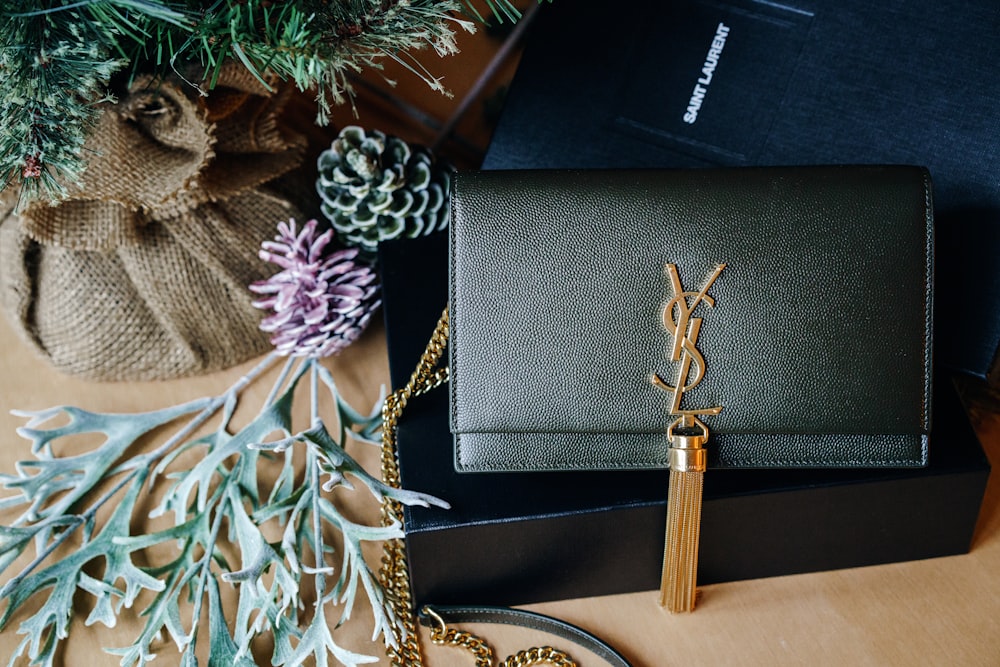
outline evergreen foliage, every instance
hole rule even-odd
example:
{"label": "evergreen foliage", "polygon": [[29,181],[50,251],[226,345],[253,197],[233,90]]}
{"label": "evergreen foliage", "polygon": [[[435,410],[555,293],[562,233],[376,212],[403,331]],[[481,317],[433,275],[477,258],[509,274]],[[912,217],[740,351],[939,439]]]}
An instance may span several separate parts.
{"label": "evergreen foliage", "polygon": [[[5,121],[0,128],[0,189],[19,182],[23,197],[57,199],[65,195],[67,187],[79,184],[85,161],[83,142],[97,118],[96,103],[110,98],[114,74],[133,76],[139,73],[178,74],[205,94],[212,88],[224,61],[236,58],[263,81],[270,75],[292,82],[301,90],[316,90],[319,124],[328,123],[331,104],[340,104],[350,92],[348,74],[378,66],[386,58],[398,61],[437,90],[443,90],[440,82],[409,52],[429,46],[441,56],[456,52],[455,27],[471,31],[475,24],[459,15],[462,10],[482,19],[472,0],[32,0],[5,0],[0,7],[0,112]],[[513,20],[518,14],[509,0],[482,0],[500,20]]]}
{"label": "evergreen foliage", "polygon": [[[12,17],[13,12],[5,11],[3,18],[5,29],[0,32],[0,115],[5,121],[0,127],[0,182],[4,188],[14,180],[23,183],[23,195],[35,196],[40,188],[52,197],[60,197],[65,191],[56,174],[70,182],[77,182],[83,169],[81,154],[86,131],[96,120],[98,112],[94,104],[107,97],[106,87],[113,72],[121,68],[125,61],[113,55],[107,45],[106,33],[84,15],[81,9],[69,9],[59,15],[34,13]],[[20,0],[10,3],[20,9],[26,9],[35,3]]]}

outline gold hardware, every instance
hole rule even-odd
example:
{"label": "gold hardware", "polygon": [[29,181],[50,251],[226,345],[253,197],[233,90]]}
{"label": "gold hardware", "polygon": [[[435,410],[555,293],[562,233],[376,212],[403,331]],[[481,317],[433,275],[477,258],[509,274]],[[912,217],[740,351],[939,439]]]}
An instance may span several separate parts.
{"label": "gold hardware", "polygon": [[437,624],[431,631],[432,642],[438,645],[449,645],[466,649],[474,654],[476,667],[493,667],[493,650],[488,644],[474,634],[464,631],[449,628],[441,616],[430,607],[426,606],[421,610],[433,618]]}
{"label": "gold hardware", "polygon": [[[382,411],[383,423],[381,461],[383,482],[395,488],[401,487],[396,449],[396,433],[399,419],[410,398],[426,393],[449,381],[448,367],[437,368],[446,351],[449,331],[448,308],[442,314],[429,343],[407,385],[386,397]],[[424,663],[414,617],[405,543],[402,538],[384,541],[379,579],[396,622],[392,624],[393,640],[386,648],[387,657],[393,667],[422,667]],[[485,641],[470,633],[449,628],[441,616],[429,606],[422,610],[437,622],[430,632],[434,644],[446,644],[464,648],[474,654],[476,667],[493,667],[493,650]],[[529,648],[510,656],[496,667],[525,667],[545,663],[561,667],[579,667],[566,653],[547,646]],[[385,497],[381,511],[382,526],[403,525],[402,505],[397,501]]]}
{"label": "gold hardware", "polygon": [[665,307],[662,316],[664,325],[673,339],[669,359],[680,363],[676,383],[672,386],[656,374],[650,378],[654,385],[672,394],[670,413],[678,418],[667,427],[667,435],[670,442],[669,459],[670,471],[660,604],[672,612],[693,611],[696,599],[696,581],[704,472],[707,467],[707,451],[705,447],[709,438],[709,428],[697,417],[718,414],[722,406],[692,409],[681,409],[683,395],[698,385],[706,373],[706,360],[696,345],[703,318],[691,316],[702,302],[713,308],[716,300],[707,293],[726,265],[719,264],[698,292],[683,290],[677,266],[671,263],[666,266],[674,295]]}
{"label": "gold hardware", "polygon": [[[704,448],[710,434],[706,425],[692,415],[682,415],[670,425],[666,431],[671,443],[670,453],[670,469],[680,472],[704,472],[707,467],[707,452]],[[696,427],[700,428],[702,432],[695,434],[676,434],[675,429],[679,427],[689,429]]]}
{"label": "gold hardware", "polygon": [[[447,349],[448,327],[448,313],[445,309],[415,370],[405,387],[386,396],[382,411],[383,423],[381,461],[383,483],[398,489],[401,485],[396,450],[396,434],[398,421],[410,398],[427,392],[448,381],[448,368],[436,368]],[[412,598],[404,539],[385,540],[379,578],[396,623],[392,624],[394,640],[385,648],[389,662],[396,667],[422,667],[423,663],[414,616],[412,612]],[[383,526],[402,525],[403,519],[402,503],[386,497],[381,507],[381,522]]]}
{"label": "gold hardware", "polygon": [[[484,640],[469,632],[450,628],[439,614],[431,606],[424,606],[421,611],[432,618],[437,625],[431,629],[431,640],[437,645],[447,645],[467,650],[473,654],[476,667],[493,667],[493,650]],[[542,646],[523,650],[507,658],[496,667],[527,667],[531,665],[546,663],[561,667],[578,667],[577,663],[563,652],[548,646]]]}
{"label": "gold hardware", "polygon": [[[716,301],[707,292],[727,265],[719,264],[699,292],[685,291],[681,285],[678,269],[672,262],[666,266],[670,278],[674,296],[664,308],[662,318],[667,331],[674,338],[669,358],[673,362],[681,361],[676,385],[672,386],[655,374],[651,377],[653,382],[657,387],[674,394],[670,410],[671,415],[695,415],[718,414],[722,408],[718,407],[690,410],[681,410],[680,405],[684,393],[694,388],[702,381],[705,371],[705,359],[696,346],[703,318],[690,316],[702,301],[710,307],[714,307]],[[692,365],[695,369],[693,377],[690,377]]]}
{"label": "gold hardware", "polygon": [[440,633],[444,633],[447,629],[447,625],[441,616],[430,606],[423,606],[420,612],[429,616],[437,622]]}

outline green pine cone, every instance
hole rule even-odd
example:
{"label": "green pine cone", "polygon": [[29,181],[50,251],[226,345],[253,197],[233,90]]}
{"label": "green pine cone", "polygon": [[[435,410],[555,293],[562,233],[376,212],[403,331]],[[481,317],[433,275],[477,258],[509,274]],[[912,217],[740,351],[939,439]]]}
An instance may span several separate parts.
{"label": "green pine cone", "polygon": [[451,169],[437,162],[429,151],[376,130],[367,133],[357,125],[343,128],[328,150],[323,152],[318,160],[317,190],[322,199],[321,210],[330,221],[341,242],[349,247],[358,247],[363,254],[374,257],[379,242],[401,236],[412,238],[446,228],[448,223]]}

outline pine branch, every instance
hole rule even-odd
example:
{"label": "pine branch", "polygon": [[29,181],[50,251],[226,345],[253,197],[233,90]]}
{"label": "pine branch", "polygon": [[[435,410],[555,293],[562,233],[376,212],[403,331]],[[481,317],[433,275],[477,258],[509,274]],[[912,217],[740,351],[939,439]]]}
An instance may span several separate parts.
{"label": "pine branch", "polygon": [[124,62],[112,56],[103,34],[77,9],[68,9],[56,15],[34,11],[38,3],[18,0],[1,15],[6,27],[0,34],[0,117],[5,118],[0,130],[0,187],[21,183],[22,197],[35,198],[43,194],[51,199],[65,196],[66,184],[77,185],[84,168],[83,147],[86,134],[95,124],[99,113],[95,105],[109,98],[106,88],[111,76]]}
{"label": "pine branch", "polygon": [[[107,89],[112,76],[128,67],[135,73],[178,74],[205,95],[215,84],[222,65],[235,58],[267,84],[271,77],[293,82],[301,90],[315,90],[318,104],[317,123],[327,124],[332,105],[341,104],[352,93],[347,74],[369,68],[379,69],[384,58],[398,61],[438,92],[445,92],[442,84],[411,52],[429,47],[441,56],[456,53],[455,28],[471,31],[475,25],[459,15],[464,11],[484,21],[473,0],[340,0],[309,0],[218,2],[154,0],[7,0],[0,11],[5,27],[0,36],[0,113],[6,121],[0,129],[0,189],[17,184],[24,202],[40,198],[54,200],[65,197],[69,188],[79,187],[87,159],[100,159],[85,154],[84,141],[98,120],[97,103],[112,99]],[[515,20],[519,13],[509,0],[482,0],[499,20]]]}

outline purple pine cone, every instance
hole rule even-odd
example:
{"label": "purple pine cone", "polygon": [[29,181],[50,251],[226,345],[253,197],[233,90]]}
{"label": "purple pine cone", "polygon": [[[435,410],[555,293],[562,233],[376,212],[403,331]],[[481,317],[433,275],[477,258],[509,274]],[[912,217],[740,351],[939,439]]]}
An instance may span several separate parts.
{"label": "purple pine cone", "polygon": [[381,305],[376,274],[369,266],[354,263],[358,250],[354,248],[323,253],[333,237],[332,229],[316,236],[317,220],[309,220],[298,233],[293,219],[278,225],[278,234],[273,241],[265,241],[259,254],[261,258],[278,266],[283,270],[266,280],[251,284],[250,290],[264,297],[252,303],[255,307],[274,311],[259,324],[262,330],[273,334],[271,342],[281,356],[322,357],[336,354],[356,339],[367,325],[373,312]]}

